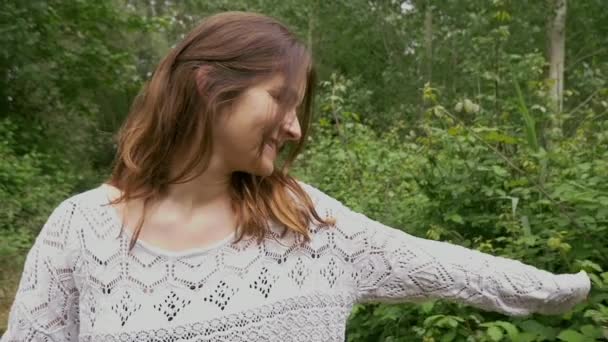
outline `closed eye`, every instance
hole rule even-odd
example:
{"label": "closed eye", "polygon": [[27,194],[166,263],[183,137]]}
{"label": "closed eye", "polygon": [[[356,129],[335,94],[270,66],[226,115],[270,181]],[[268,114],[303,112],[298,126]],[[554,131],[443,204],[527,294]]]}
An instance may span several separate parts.
{"label": "closed eye", "polygon": [[295,91],[291,90],[281,91],[282,89],[278,88],[280,89],[273,89],[269,91],[268,92],[272,98],[276,101],[280,102],[284,101],[283,95],[288,97],[288,102],[292,105],[296,107],[296,108],[301,106],[303,101],[299,99],[299,97]]}
{"label": "closed eye", "polygon": [[274,100],[279,101],[280,101],[280,95],[278,93],[272,92],[268,92],[269,94]]}

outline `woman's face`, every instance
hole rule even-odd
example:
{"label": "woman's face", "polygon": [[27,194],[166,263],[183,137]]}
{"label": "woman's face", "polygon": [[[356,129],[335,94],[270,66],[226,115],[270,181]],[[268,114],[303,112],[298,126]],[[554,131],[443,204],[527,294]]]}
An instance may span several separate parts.
{"label": "woman's face", "polygon": [[[282,76],[276,76],[268,80],[261,82],[245,91],[236,101],[229,111],[220,115],[217,125],[214,130],[214,151],[218,157],[222,159],[224,164],[231,172],[240,171],[262,176],[270,175],[274,168],[274,163],[281,146],[288,140],[296,141],[301,138],[301,128],[296,113],[297,105],[289,109],[280,125],[270,133],[270,141],[263,141],[263,134],[270,127],[273,118],[277,115],[278,103],[276,97],[284,85]],[[303,97],[304,87],[292,87],[300,105]],[[263,152],[260,157],[259,153],[261,148]]]}

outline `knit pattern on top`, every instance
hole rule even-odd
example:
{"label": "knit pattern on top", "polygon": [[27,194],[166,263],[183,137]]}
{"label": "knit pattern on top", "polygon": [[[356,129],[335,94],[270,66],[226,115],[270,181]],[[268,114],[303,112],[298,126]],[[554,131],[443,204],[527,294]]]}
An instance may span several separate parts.
{"label": "knit pattern on top", "polygon": [[121,231],[121,222],[115,209],[108,205],[107,188],[103,185],[66,199],[51,214],[28,254],[17,294],[11,309],[8,328],[0,341],[199,341],[344,341],[346,321],[354,304],[365,302],[420,302],[437,297],[511,315],[525,315],[536,312],[548,314],[564,313],[586,297],[590,289],[590,281],[585,272],[557,275],[510,259],[494,256],[452,244],[419,238],[382,224],[353,211],[314,187],[301,182],[301,186],[311,197],[319,214],[337,218],[336,226],[322,228],[310,225],[311,242],[303,245],[301,237],[291,233],[279,239],[282,228],[273,223],[261,245],[250,236],[237,243],[231,237],[207,247],[179,252],[166,251],[141,241],[128,253],[129,234]]}

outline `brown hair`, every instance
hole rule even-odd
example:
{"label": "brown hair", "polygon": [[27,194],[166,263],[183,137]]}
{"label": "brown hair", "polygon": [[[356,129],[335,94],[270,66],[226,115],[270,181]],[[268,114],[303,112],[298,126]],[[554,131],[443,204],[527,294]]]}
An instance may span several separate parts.
{"label": "brown hair", "polygon": [[[310,241],[308,227],[313,218],[322,225],[330,225],[335,221],[319,217],[311,200],[295,179],[286,173],[303,147],[309,130],[315,74],[310,52],[284,25],[272,18],[258,14],[241,12],[225,12],[208,17],[186,36],[160,63],[150,79],[133,102],[131,110],[117,136],[118,151],[108,183],[121,190],[121,196],[113,200],[111,204],[138,198],[143,200],[143,214],[132,236],[129,248],[132,249],[144,224],[146,206],[150,201],[166,193],[168,185],[186,182],[200,175],[208,165],[212,148],[212,122],[249,87],[276,74],[284,76],[284,85],[295,84],[305,76],[306,85],[303,102],[296,111],[302,132],[301,139],[293,145],[281,168],[276,168],[271,175],[264,177],[236,171],[231,177],[231,199],[240,229],[239,242],[245,234],[255,235],[260,243],[271,219],[285,227],[283,235],[289,230],[301,234],[306,242]],[[279,95],[279,113],[263,136],[264,140],[282,120],[287,109],[298,101],[286,85]],[[176,160],[183,166],[177,173],[169,173]]]}

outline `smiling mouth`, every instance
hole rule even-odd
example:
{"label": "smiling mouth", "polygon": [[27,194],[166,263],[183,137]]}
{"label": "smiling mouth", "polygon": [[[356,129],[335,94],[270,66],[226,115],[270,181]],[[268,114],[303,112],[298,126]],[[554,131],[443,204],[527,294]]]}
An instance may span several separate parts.
{"label": "smiling mouth", "polygon": [[280,147],[277,140],[273,139],[272,140],[266,143],[265,142],[265,147],[271,150],[275,155],[278,154],[278,151]]}
{"label": "smiling mouth", "polygon": [[271,150],[276,154],[277,148],[275,143],[271,142],[267,143],[265,143],[265,147]]}

